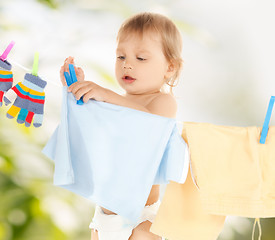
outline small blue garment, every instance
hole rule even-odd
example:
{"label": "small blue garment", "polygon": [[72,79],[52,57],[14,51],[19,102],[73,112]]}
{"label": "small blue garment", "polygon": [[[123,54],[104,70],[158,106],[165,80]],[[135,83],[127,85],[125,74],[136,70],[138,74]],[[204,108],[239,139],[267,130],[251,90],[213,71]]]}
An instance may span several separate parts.
{"label": "small blue garment", "polygon": [[176,119],[161,116],[114,104],[93,100],[83,105],[77,105],[73,94],[67,92],[67,87],[64,87],[61,117],[61,122],[43,150],[43,153],[55,162],[54,185],[64,188],[91,200],[97,204],[126,218],[132,223],[137,222],[145,205],[153,184],[167,184],[171,180],[177,182],[184,183],[187,176],[189,164],[189,157],[187,145],[179,133],[176,124]]}

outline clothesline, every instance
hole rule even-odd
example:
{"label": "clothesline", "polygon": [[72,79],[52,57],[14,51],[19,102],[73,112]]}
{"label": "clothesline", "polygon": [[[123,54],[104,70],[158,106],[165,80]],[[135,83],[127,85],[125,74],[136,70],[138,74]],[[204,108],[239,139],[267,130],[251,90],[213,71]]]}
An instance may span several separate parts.
{"label": "clothesline", "polygon": [[[9,58],[9,62],[13,65],[15,65],[19,67],[28,72],[32,72],[32,70],[27,68],[20,64],[10,59]],[[61,87],[62,87],[62,85],[57,83],[56,82],[43,77],[42,75],[41,78],[47,82],[48,82],[56,86]]]}

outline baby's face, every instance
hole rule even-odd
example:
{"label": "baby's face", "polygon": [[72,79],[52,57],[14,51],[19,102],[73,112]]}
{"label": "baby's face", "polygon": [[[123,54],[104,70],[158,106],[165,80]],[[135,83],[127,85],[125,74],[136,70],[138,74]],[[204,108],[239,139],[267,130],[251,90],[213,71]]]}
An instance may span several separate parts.
{"label": "baby's face", "polygon": [[116,75],[117,80],[121,87],[129,94],[148,94],[158,92],[166,79],[166,75],[169,65],[163,53],[161,39],[157,34],[152,34],[144,33],[142,40],[137,34],[131,34],[125,39],[119,42],[117,47],[116,56],[116,65],[115,69]]}

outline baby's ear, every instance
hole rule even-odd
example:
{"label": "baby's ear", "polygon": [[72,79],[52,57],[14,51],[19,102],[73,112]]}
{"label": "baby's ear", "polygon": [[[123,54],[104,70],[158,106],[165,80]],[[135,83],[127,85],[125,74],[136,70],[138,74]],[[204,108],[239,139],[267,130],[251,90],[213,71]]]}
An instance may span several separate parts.
{"label": "baby's ear", "polygon": [[174,64],[170,64],[168,67],[168,71],[171,72],[173,72],[175,68]]}
{"label": "baby's ear", "polygon": [[170,61],[169,65],[168,63],[167,71],[165,75],[166,80],[167,79],[170,78],[175,74],[176,70],[176,66],[174,62],[175,61]]}

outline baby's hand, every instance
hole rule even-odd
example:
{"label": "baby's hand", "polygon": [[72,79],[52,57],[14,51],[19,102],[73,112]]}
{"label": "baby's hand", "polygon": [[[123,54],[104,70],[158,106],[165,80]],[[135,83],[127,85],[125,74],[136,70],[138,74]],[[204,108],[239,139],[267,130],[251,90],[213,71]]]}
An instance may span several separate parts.
{"label": "baby's hand", "polygon": [[72,92],[77,100],[79,100],[83,95],[83,100],[86,104],[90,98],[98,101],[105,101],[108,89],[102,87],[91,81],[82,81],[80,82],[78,81],[74,83],[68,88],[68,92]]}
{"label": "baby's hand", "polygon": [[[68,85],[66,83],[66,81],[64,75],[64,71],[68,72],[69,74],[69,64],[73,64],[74,65],[74,60],[74,58],[70,56],[71,57],[66,58],[63,65],[60,70],[60,78],[63,85],[64,86]],[[84,76],[84,71],[79,67],[75,67],[75,65],[74,67],[76,75],[78,81],[84,81],[85,75]]]}

